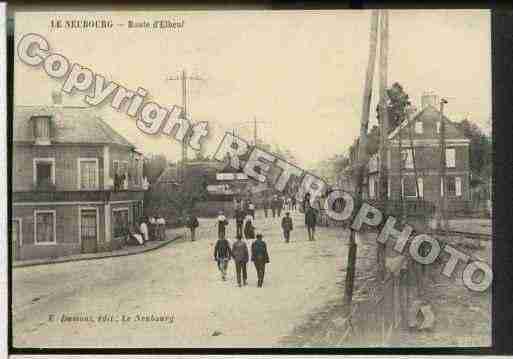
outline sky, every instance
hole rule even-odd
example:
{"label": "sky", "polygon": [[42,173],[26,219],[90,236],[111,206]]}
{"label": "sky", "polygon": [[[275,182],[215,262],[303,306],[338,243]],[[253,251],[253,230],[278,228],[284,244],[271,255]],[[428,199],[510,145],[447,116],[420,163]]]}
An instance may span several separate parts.
{"label": "sky", "polygon": [[[52,51],[64,55],[73,63],[78,63],[130,89],[145,88],[149,94],[146,98],[168,108],[182,103],[180,81],[167,81],[184,69],[190,74],[205,79],[188,83],[188,109],[193,121],[209,122],[211,136],[206,143],[206,153],[210,154],[215,151],[225,131],[234,131],[251,142],[253,138],[253,118],[259,121],[257,134],[265,141],[272,142],[295,153],[300,166],[308,167],[316,162],[346,151],[359,133],[364,81],[369,49],[370,11],[331,10],[315,11],[216,11],[163,12],[35,13],[17,12],[15,20],[16,44],[24,34],[31,32],[41,34],[49,41]],[[467,118],[489,131],[491,120],[491,55],[490,12],[485,10],[390,10],[389,15],[389,31],[388,86],[397,81],[402,84],[414,104],[420,107],[420,97],[424,91],[432,91],[449,100],[444,112],[455,122]],[[170,161],[180,158],[180,143],[163,135],[146,135],[138,130],[134,120],[125,114],[104,106],[97,110],[107,122],[145,153],[164,153]],[[41,67],[33,68],[15,58],[15,105],[51,105],[51,91],[60,90],[62,81],[49,78]],[[51,29],[50,20],[113,19],[114,29]],[[128,20],[153,22],[162,19],[185,21],[182,29],[127,29]],[[82,98],[89,93],[78,92],[72,96],[64,94],[63,100],[66,105],[86,105]],[[371,126],[375,117],[376,97],[379,84],[377,71],[374,78]]]}

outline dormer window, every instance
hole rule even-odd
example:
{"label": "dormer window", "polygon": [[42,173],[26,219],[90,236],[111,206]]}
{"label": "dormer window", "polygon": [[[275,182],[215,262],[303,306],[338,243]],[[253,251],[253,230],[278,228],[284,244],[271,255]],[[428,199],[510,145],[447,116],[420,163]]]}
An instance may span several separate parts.
{"label": "dormer window", "polygon": [[35,141],[35,145],[50,145],[50,126],[51,116],[38,116],[33,118],[33,125]]}

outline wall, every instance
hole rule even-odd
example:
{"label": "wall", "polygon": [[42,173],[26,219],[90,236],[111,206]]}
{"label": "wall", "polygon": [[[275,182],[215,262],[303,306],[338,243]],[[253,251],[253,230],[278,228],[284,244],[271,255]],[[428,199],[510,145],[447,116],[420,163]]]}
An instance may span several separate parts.
{"label": "wall", "polygon": [[54,145],[46,146],[24,145],[17,144],[13,148],[13,191],[31,191],[34,189],[33,182],[33,158],[55,158],[55,183],[58,190],[66,190],[71,191],[78,190],[78,158],[82,157],[98,158],[99,176],[99,185],[102,189],[103,179],[103,151],[102,146],[86,145]]}

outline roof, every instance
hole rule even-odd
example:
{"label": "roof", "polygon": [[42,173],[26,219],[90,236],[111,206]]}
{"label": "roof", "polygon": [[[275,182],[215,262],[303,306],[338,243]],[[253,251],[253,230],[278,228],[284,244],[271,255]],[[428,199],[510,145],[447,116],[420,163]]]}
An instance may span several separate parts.
{"label": "roof", "polygon": [[13,127],[14,135],[13,142],[32,142],[35,140],[30,120],[34,116],[51,116],[54,130],[52,136],[52,143],[71,143],[104,144],[116,144],[133,148],[136,147],[127,140],[99,117],[93,109],[85,107],[47,106],[16,106],[14,116],[14,122]]}
{"label": "roof", "polygon": [[[409,115],[402,123],[389,133],[388,138],[390,140],[394,138],[398,134],[400,130],[404,129],[408,124],[417,120],[417,119],[426,115],[433,115],[433,112],[440,116],[440,111],[433,106],[429,105],[420,111],[414,112]],[[444,114],[443,118],[445,123],[456,125],[457,124],[449,120]]]}

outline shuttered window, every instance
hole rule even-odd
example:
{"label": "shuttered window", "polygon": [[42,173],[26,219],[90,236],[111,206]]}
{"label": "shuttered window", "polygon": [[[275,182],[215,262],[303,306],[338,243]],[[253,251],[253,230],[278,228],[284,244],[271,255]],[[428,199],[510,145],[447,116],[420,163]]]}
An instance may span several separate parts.
{"label": "shuttered window", "polygon": [[80,169],[80,189],[98,189],[98,161],[95,159],[79,159]]}
{"label": "shuttered window", "polygon": [[36,221],[35,230],[35,244],[48,244],[55,243],[55,211],[35,211],[35,223]]}
{"label": "shuttered window", "polygon": [[455,149],[453,148],[447,148],[446,151],[446,167],[451,168],[452,168],[456,167],[455,162],[456,162],[455,157]]}

